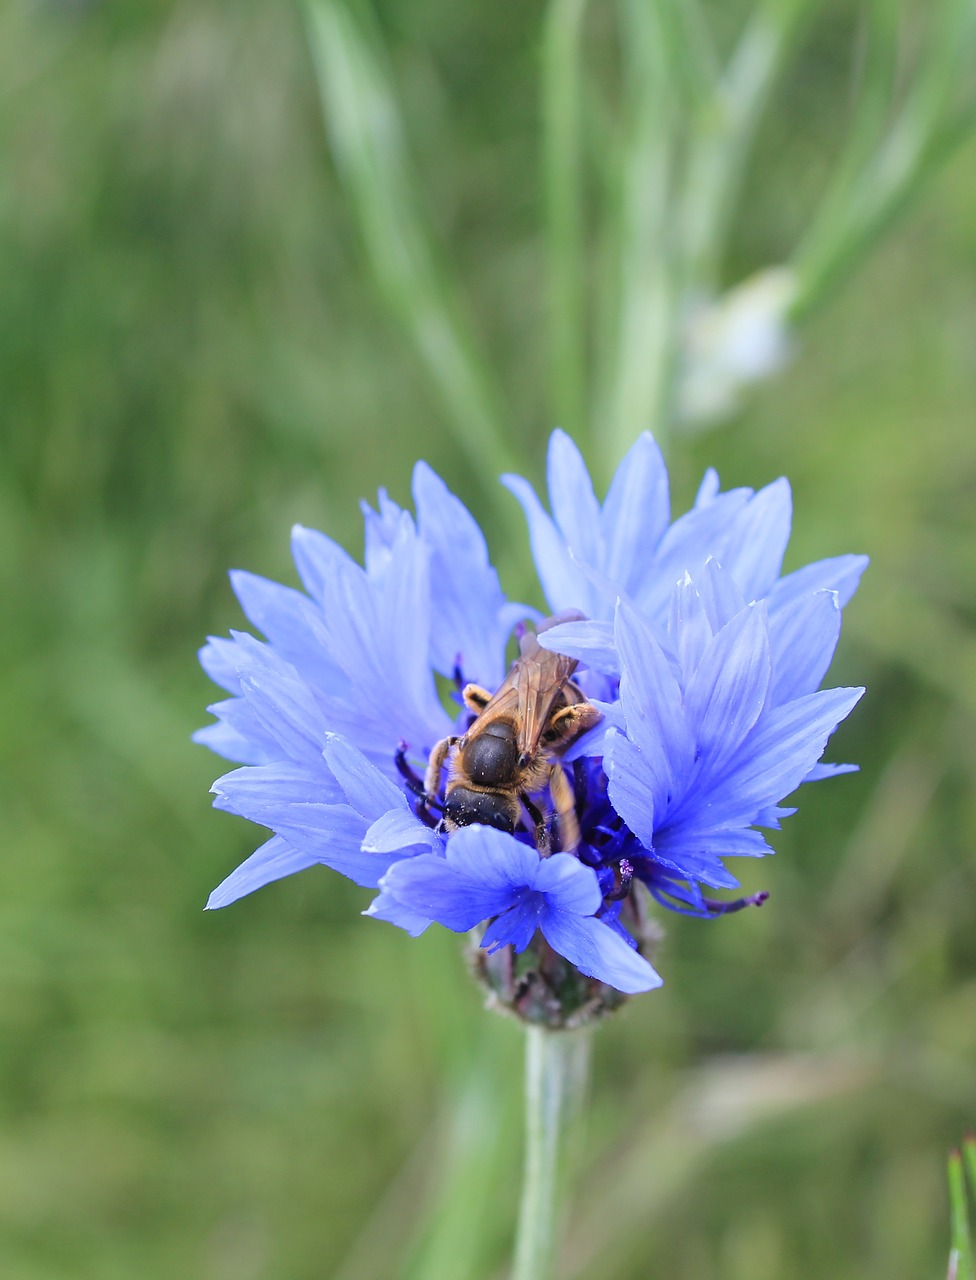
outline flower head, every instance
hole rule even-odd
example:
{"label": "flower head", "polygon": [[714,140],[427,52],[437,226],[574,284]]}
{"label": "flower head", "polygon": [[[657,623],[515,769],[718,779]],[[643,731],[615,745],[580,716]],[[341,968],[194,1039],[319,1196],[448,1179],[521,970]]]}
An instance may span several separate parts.
{"label": "flower head", "polygon": [[[380,892],[365,913],[417,935],[435,921],[457,932],[479,931],[480,968],[500,1001],[529,1018],[561,1025],[661,983],[647,959],[647,895],[673,910],[710,918],[763,898],[714,899],[706,891],[739,887],[724,859],[772,852],[759,828],[774,829],[789,812],[780,802],[803,783],[852,767],[818,764],[831,733],[863,691],[820,688],[839,636],[840,614],[866,562],[846,555],[779,577],[792,514],[787,484],[723,493],[709,472],[692,511],[671,523],[665,466],[651,437],[643,435],[622,463],[601,506],[576,447],[557,431],[549,453],[550,516],[522,478],[505,477],[526,512],[536,565],[549,606],[573,615],[539,629],[537,647],[565,657],[549,665],[561,673],[530,745],[505,765],[506,806],[459,810],[457,787],[472,785],[477,799],[501,789],[490,771],[463,777],[464,746],[492,721],[514,740],[526,682],[506,674],[505,649],[512,631],[538,621],[534,611],[505,599],[474,518],[423,462],[414,471],[415,518],[380,493],[377,511],[367,507],[365,568],[322,534],[296,528],[293,549],[304,593],[242,572],[231,579],[245,613],[266,640],[241,633],[207,642],[200,661],[231,697],[210,707],[218,721],[195,736],[241,766],[214,783],[215,804],[269,828],[274,835],[215,890],[208,905],[221,907],[281,876],[320,863]],[[438,696],[434,673],[457,681],[450,713]],[[581,730],[559,737],[560,716]]]}

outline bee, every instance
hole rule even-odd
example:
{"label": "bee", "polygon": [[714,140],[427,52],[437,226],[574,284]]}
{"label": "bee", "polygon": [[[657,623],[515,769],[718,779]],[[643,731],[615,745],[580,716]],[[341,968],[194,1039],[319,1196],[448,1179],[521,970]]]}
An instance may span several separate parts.
{"label": "bee", "polygon": [[[558,758],[575,740],[598,723],[602,715],[571,679],[578,661],[542,648],[535,634],[527,631],[520,639],[520,654],[495,694],[469,683],[461,693],[465,705],[476,717],[462,736],[450,736],[437,743],[430,756],[423,787],[429,803],[438,794],[444,763],[450,761],[443,808],[445,828],[449,833],[471,823],[482,823],[514,834],[526,810],[536,825],[537,844],[548,852],[548,825],[530,797],[548,791],[555,811],[560,849],[574,851],[580,840],[573,790]],[[538,628],[541,632],[560,622],[584,618],[574,610],[549,619]]]}

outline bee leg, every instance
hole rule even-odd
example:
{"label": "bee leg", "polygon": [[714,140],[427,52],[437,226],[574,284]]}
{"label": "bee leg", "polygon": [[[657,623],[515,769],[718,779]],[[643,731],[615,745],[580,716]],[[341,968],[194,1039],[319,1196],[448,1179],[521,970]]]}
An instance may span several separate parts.
{"label": "bee leg", "polygon": [[585,701],[567,706],[553,716],[547,730],[547,748],[557,751],[567,746],[599,723],[603,714],[591,703]]}
{"label": "bee leg", "polygon": [[451,749],[456,745],[458,738],[452,735],[445,738],[436,744],[430,755],[424,781],[425,803],[430,803],[435,800],[440,789],[440,778],[446,760]]}
{"label": "bee leg", "polygon": [[461,696],[466,707],[476,715],[480,714],[491,699],[492,695],[481,687],[470,683],[465,685]]}
{"label": "bee leg", "polygon": [[552,766],[549,781],[549,787],[557,817],[557,827],[559,838],[559,847],[562,852],[572,853],[578,847],[581,837],[576,813],[575,794],[566,774],[559,764]]}
{"label": "bee leg", "polygon": [[551,853],[551,835],[546,815],[523,793],[520,798],[534,826],[536,846],[541,856],[546,857]]}

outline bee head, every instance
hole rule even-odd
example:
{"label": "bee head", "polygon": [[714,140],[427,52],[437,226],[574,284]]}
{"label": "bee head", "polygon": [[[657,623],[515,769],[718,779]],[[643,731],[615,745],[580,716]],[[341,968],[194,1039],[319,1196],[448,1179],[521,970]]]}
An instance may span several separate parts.
{"label": "bee head", "polygon": [[460,786],[454,786],[445,800],[444,816],[449,824],[460,827],[476,823],[490,826],[509,833],[514,833],[517,819],[517,807],[511,797],[497,793],[476,791]]}

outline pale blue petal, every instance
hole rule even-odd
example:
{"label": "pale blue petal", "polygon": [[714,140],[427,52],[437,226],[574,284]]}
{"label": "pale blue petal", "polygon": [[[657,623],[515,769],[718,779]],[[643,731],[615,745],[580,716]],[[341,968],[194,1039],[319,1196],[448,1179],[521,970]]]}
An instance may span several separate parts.
{"label": "pale blue petal", "polygon": [[840,636],[841,614],[837,593],[832,591],[818,591],[797,598],[771,616],[769,622],[769,636],[772,667],[771,702],[778,705],[815,691],[819,688],[833,657]]}
{"label": "pale blue petal", "polygon": [[640,435],[619,466],[609,489],[601,515],[604,549],[602,567],[608,578],[624,592],[631,593],[637,590],[648,570],[648,557],[657,545],[669,523],[670,513],[668,474],[662,454],[652,436],[645,432]]}
{"label": "pale blue petal", "polygon": [[712,633],[717,632],[744,609],[749,602],[741,590],[731,572],[727,571],[714,557],[709,557],[695,576],[695,585],[701,598]]}
{"label": "pale blue petal", "polygon": [[619,937],[615,931],[594,917],[581,917],[557,910],[546,909],[540,923],[544,935],[552,947],[584,973],[629,995],[660,987],[662,980],[649,963]]}
{"label": "pale blue petal", "polygon": [[554,854],[540,862],[535,880],[535,890],[544,894],[552,907],[582,915],[593,915],[599,908],[603,899],[595,871],[569,854]]}
{"label": "pale blue petal", "polygon": [[269,803],[277,808],[282,804],[334,804],[342,802],[343,796],[335,780],[323,766],[316,768],[292,762],[278,761],[261,766],[240,768],[217,779],[211,788],[217,808],[234,813],[266,826],[273,825],[263,820]]}
{"label": "pale blue petal", "polygon": [[540,645],[549,650],[576,658],[593,670],[610,675],[619,675],[619,660],[614,642],[614,630],[612,622],[588,620],[559,623],[538,635]]}
{"label": "pale blue petal", "polygon": [[765,597],[779,575],[790,533],[792,514],[792,499],[788,480],[781,478],[756,493],[730,526],[725,544],[718,556],[725,569],[731,573],[746,600],[751,601]]}
{"label": "pale blue petal", "polygon": [[647,849],[654,848],[655,793],[662,797],[666,807],[667,785],[654,770],[663,768],[656,759],[652,767],[632,742],[617,731],[612,730],[608,733],[605,745],[604,764],[608,779],[608,793],[612,806]]}
{"label": "pale blue petal", "polygon": [[361,501],[360,506],[364,519],[365,554],[364,561],[368,575],[380,574],[386,566],[403,516],[403,510],[389,498],[385,489],[379,488],[377,504],[378,510],[374,511],[367,502]]}
{"label": "pale blue petal", "polygon": [[628,737],[640,748],[646,768],[656,781],[652,801],[655,812],[664,813],[676,789],[677,782],[691,766],[694,756],[694,745],[685,716],[681,693],[667,657],[646,625],[634,611],[622,601],[617,610],[615,629],[616,644],[621,663],[620,700],[626,720]]}
{"label": "pale blue petal", "polygon": [[589,588],[570,556],[569,551],[557,527],[543,508],[530,483],[519,476],[503,475],[502,482],[521,504],[528,526],[533,559],[546,600],[554,613],[573,608],[581,609],[585,614],[592,611],[585,606],[589,603]]}
{"label": "pale blue petal", "polygon": [[664,624],[673,588],[688,571],[694,580],[708,558],[719,554],[726,544],[728,529],[751,496],[752,490],[738,489],[716,496],[712,501],[685,514],[673,523],[662,538],[652,563],[653,571],[647,574],[644,582],[635,592],[635,600],[644,616]]}
{"label": "pale blue petal", "polygon": [[388,868],[400,855],[364,853],[361,848],[367,825],[359,813],[347,805],[273,803],[269,798],[262,815],[261,824],[268,826],[295,848],[366,887],[377,887],[381,878]]}
{"label": "pale blue petal", "polygon": [[720,479],[716,468],[708,467],[704,474],[697,493],[694,505],[696,508],[706,506],[713,502],[720,492]]}
{"label": "pale blue petal", "polygon": [[427,917],[404,906],[386,891],[381,891],[362,915],[393,924],[415,937],[419,936],[434,922]]}
{"label": "pale blue petal", "polygon": [[[697,830],[690,826],[667,829],[657,834],[654,855],[663,857],[677,866],[683,866],[686,858],[711,860],[726,857],[760,857],[774,853],[761,833],[748,827],[730,828],[725,830],[707,829]],[[707,815],[703,815],[702,820],[707,822]]]}
{"label": "pale blue petal", "polygon": [[[525,886],[504,880],[488,882],[465,868],[459,869],[444,858],[431,854],[422,854],[395,862],[383,876],[381,888],[395,900],[410,911],[433,920],[457,932],[467,931],[491,916],[497,915],[515,905],[525,892]],[[458,837],[449,840],[449,848]]]}
{"label": "pale blue petal", "polygon": [[474,825],[460,829],[447,842],[447,862],[460,873],[497,888],[507,885],[533,888],[541,860],[538,851],[533,847],[518,841],[514,836],[486,826]]}
{"label": "pale blue petal", "polygon": [[804,782],[816,781],[846,774],[858,772],[860,768],[858,764],[844,763],[826,763],[822,762],[815,765],[804,778]]}
{"label": "pale blue petal", "polygon": [[418,462],[413,473],[413,491],[420,535],[429,552],[432,612],[435,623],[431,630],[430,649],[432,666],[449,677],[458,663],[466,680],[491,688],[497,687],[505,674],[505,648],[511,617],[496,573],[490,562],[484,536],[468,510],[426,463]]}
{"label": "pale blue petal", "polygon": [[840,688],[814,693],[772,710],[764,716],[743,749],[741,761],[727,772],[721,780],[700,795],[695,789],[684,799],[681,816],[689,815],[707,803],[710,819],[716,826],[736,822],[751,823],[756,813],[765,806],[776,803],[796,789],[823,754],[827,740],[838,724],[848,715],[863,693],[863,689]]}
{"label": "pale blue petal", "polygon": [[240,692],[240,682],[238,672],[239,665],[237,648],[233,640],[211,636],[198,652],[199,661],[208,677],[222,688],[235,695]]}
{"label": "pale blue petal", "polygon": [[603,565],[603,544],[600,508],[595,496],[589,474],[579,449],[566,433],[557,429],[550,436],[547,461],[547,478],[550,507],[555,522],[568,545],[578,558],[595,567]]}
{"label": "pale blue petal", "polygon": [[331,606],[333,584],[337,574],[340,570],[354,564],[353,560],[339,544],[319,531],[296,525],[292,529],[291,550],[296,567],[307,592],[320,604],[327,607]]}
{"label": "pale blue petal", "polygon": [[696,757],[701,771],[715,774],[739,752],[742,742],[756,723],[764,705],[770,676],[770,662],[763,605],[745,609],[723,627],[706,646],[701,663],[685,692],[685,714],[696,743]]}
{"label": "pale blue petal", "polygon": [[241,763],[261,763],[282,757],[282,749],[276,735],[267,729],[245,697],[238,697],[224,700],[208,706],[207,710],[218,718],[230,733],[253,745],[254,753],[265,758],[250,760],[235,756],[230,758],[239,759]]}
{"label": "pale blue petal", "polygon": [[391,809],[407,809],[407,801],[403,791],[368,760],[363,753],[341,736],[332,733],[326,737],[322,753],[324,760],[335,777],[348,803],[370,823]]}
{"label": "pale blue petal", "polygon": [[856,591],[860,578],[869,562],[868,556],[850,554],[811,563],[784,577],[774,586],[769,598],[769,611],[770,617],[799,597],[818,590],[836,590],[841,607],[845,606]]}
{"label": "pale blue petal", "polygon": [[687,684],[700,664],[704,653],[712,638],[713,632],[700,592],[687,572],[673,590],[671,599],[668,622],[668,639],[671,650],[675,653],[681,670],[683,684]]}
{"label": "pale blue petal", "polygon": [[265,635],[279,655],[296,667],[306,679],[313,680],[321,691],[340,691],[348,682],[328,653],[327,636],[318,607],[303,593],[254,574],[235,569],[230,575],[232,587],[248,620]]}
{"label": "pale blue petal", "polygon": [[255,666],[241,677],[242,696],[267,737],[273,738],[280,748],[280,754],[297,761],[311,764],[318,759],[328,731],[327,724],[309,688],[297,678],[287,679],[267,669],[262,671]]}
{"label": "pale blue petal", "polygon": [[796,807],[772,805],[760,810],[754,820],[755,825],[766,829],[777,830],[781,829],[781,821],[797,812]]}
{"label": "pale blue petal", "polygon": [[324,612],[330,650],[351,681],[347,695],[329,702],[330,726],[350,737],[359,749],[392,762],[398,740],[405,740],[417,750],[427,750],[450,731],[450,723],[438,700],[428,661],[430,604],[427,552],[405,512],[384,570],[371,579],[352,561],[339,564],[332,577],[330,607]]}
{"label": "pale blue petal", "polygon": [[222,881],[209,896],[205,909],[217,909],[228,905],[268,884],[317,864],[317,859],[291,847],[279,837],[275,836],[264,844]]}
{"label": "pale blue petal", "polygon": [[[254,738],[239,731],[227,720],[222,719],[218,723],[206,726],[194,732],[191,740],[206,747],[220,756],[235,763],[260,765],[269,762],[280,754],[276,743],[270,747],[258,743]],[[207,709],[219,714],[218,708],[226,707],[224,702]],[[232,703],[242,703],[243,699],[232,699]]]}
{"label": "pale blue petal", "polygon": [[369,853],[389,853],[422,847],[432,847],[437,840],[434,831],[421,822],[408,808],[398,808],[391,810],[374,821],[365,834],[362,844],[363,851]]}

